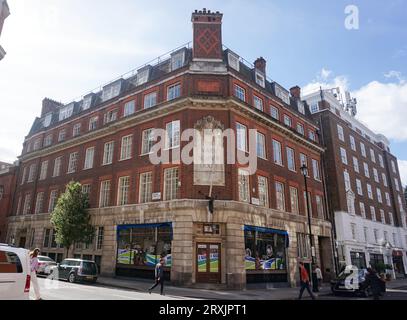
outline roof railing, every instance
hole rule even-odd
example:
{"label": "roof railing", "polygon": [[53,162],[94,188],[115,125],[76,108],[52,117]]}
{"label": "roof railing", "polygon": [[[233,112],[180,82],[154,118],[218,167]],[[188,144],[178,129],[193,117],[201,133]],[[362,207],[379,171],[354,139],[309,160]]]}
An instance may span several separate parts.
{"label": "roof railing", "polygon": [[156,66],[170,58],[171,54],[183,48],[190,49],[192,41],[190,41],[180,46],[159,56],[139,66],[125,73],[120,75],[106,83],[88,91],[88,92],[73,99],[62,105],[65,106],[72,102],[77,102],[83,99],[83,97],[87,95],[92,93],[96,93],[102,91],[103,87],[104,87],[121,79],[128,79],[136,75],[138,70],[148,65]]}
{"label": "roof railing", "polygon": [[[238,54],[239,58],[240,63],[241,62],[247,67],[251,69],[253,69],[255,68],[254,64],[245,59],[239,55]],[[271,83],[275,83],[277,81],[275,81],[266,75],[265,79]],[[223,50],[229,50],[233,52],[234,52],[233,50],[229,48],[225,45],[223,43]],[[280,86],[282,87],[281,84]]]}

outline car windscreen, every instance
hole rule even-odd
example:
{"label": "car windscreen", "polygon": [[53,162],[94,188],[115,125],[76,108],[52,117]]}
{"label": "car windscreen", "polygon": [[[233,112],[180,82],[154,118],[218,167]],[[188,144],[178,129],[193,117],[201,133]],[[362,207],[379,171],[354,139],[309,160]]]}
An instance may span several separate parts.
{"label": "car windscreen", "polygon": [[82,268],[84,273],[92,274],[96,274],[96,264],[91,262],[83,262],[82,264]]}
{"label": "car windscreen", "polygon": [[54,260],[48,257],[38,257],[38,260],[41,262],[55,262]]}

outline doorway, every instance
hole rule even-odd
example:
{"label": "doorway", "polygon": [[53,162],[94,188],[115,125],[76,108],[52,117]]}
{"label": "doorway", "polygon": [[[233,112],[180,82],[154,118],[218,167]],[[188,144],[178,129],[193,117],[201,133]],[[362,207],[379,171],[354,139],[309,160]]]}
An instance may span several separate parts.
{"label": "doorway", "polygon": [[196,248],[196,282],[203,283],[221,283],[221,251],[219,243],[197,243]]}

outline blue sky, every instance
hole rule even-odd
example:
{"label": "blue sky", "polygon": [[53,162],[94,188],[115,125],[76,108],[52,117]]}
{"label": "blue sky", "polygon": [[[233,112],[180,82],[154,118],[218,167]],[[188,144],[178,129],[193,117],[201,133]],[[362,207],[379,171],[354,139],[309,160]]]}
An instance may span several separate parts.
{"label": "blue sky", "polygon": [[[8,0],[11,14],[6,20],[0,42],[8,53],[0,63],[0,107],[2,111],[0,122],[0,160],[13,161],[21,151],[22,143],[34,119],[40,112],[42,98],[46,96],[66,103],[94,88],[182,44],[192,40],[191,13],[194,9],[206,8],[223,12],[223,43],[250,62],[261,56],[267,59],[267,75],[289,89],[293,85],[304,87],[317,84],[326,86],[337,85],[347,88],[359,99],[359,118],[375,131],[381,132],[390,138],[392,152],[398,157],[404,185],[407,181],[407,127],[404,122],[407,117],[407,18],[407,0],[379,1],[253,1],[234,0],[202,1],[146,1],[124,0],[119,1],[91,0],[84,1],[74,0]],[[345,8],[349,5],[356,5],[359,11],[359,30],[349,30],[345,28]]]}

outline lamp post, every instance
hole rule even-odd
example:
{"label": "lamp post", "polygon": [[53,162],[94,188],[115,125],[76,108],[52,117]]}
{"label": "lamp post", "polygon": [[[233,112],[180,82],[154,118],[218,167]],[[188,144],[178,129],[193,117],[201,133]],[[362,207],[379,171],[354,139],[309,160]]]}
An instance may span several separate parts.
{"label": "lamp post", "polygon": [[307,183],[307,174],[308,170],[306,165],[304,164],[303,164],[300,169],[304,177],[305,190],[306,196],[306,203],[308,219],[309,235],[311,249],[311,253],[312,263],[313,265],[315,263],[314,254],[313,238],[311,226],[311,218],[309,204],[308,192]]}

